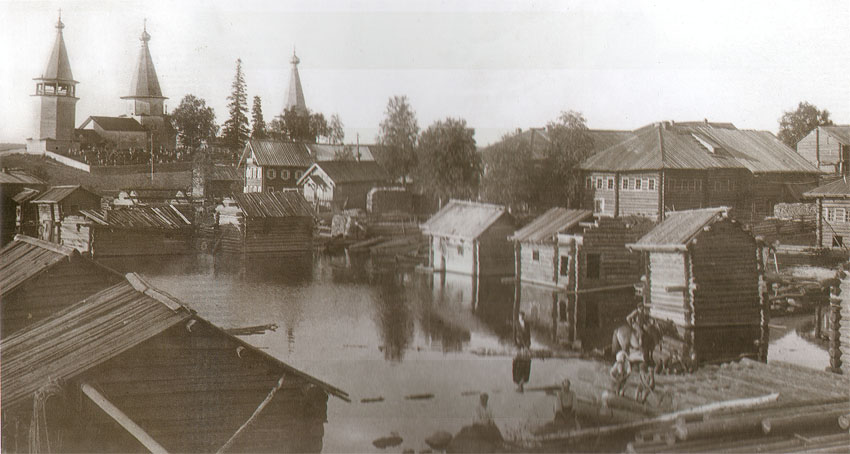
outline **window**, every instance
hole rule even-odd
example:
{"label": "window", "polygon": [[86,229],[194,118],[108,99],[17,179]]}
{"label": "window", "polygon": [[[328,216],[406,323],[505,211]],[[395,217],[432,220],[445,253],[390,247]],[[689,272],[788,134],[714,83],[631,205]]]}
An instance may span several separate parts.
{"label": "window", "polygon": [[585,273],[587,278],[592,279],[600,279],[601,258],[600,254],[596,253],[588,253],[586,256],[586,268]]}
{"label": "window", "polygon": [[281,170],[280,178],[283,180],[289,180],[290,178],[290,171],[285,169],[283,170]]}
{"label": "window", "polygon": [[275,169],[269,169],[267,173],[267,177],[268,179],[272,179],[276,178],[276,173]]}
{"label": "window", "polygon": [[592,189],[593,187],[593,181],[591,177],[587,177],[586,180],[586,189]]}
{"label": "window", "polygon": [[595,199],[594,202],[594,213],[600,213],[604,211],[604,199]]}
{"label": "window", "polygon": [[540,258],[539,250],[535,249],[532,252],[532,260],[535,262],[539,262]]}
{"label": "window", "polygon": [[628,180],[627,178],[623,178],[622,181],[622,189],[627,190],[628,188]]}
{"label": "window", "polygon": [[567,322],[568,320],[568,316],[567,309],[568,307],[566,301],[562,300],[560,300],[558,304],[558,308],[559,320],[561,322]]}
{"label": "window", "polygon": [[836,213],[834,207],[833,209],[827,208],[825,208],[825,215],[828,221],[831,222],[835,222]]}
{"label": "window", "polygon": [[607,177],[607,189],[612,190],[615,188],[614,178],[613,177],[609,177],[608,179]]}
{"label": "window", "polygon": [[568,276],[569,272],[569,260],[570,260],[569,256],[562,256],[560,257],[560,261],[559,274],[562,276]]}
{"label": "window", "polygon": [[735,185],[734,181],[731,179],[727,179],[727,187],[728,191],[734,191]]}
{"label": "window", "polygon": [[832,246],[833,247],[844,247],[843,242],[843,236],[839,236],[837,235],[833,237]]}
{"label": "window", "polygon": [[252,168],[246,168],[246,178],[252,178]]}
{"label": "window", "polygon": [[648,189],[651,190],[655,190],[656,179],[649,179],[648,182]]}
{"label": "window", "polygon": [[[833,211],[835,212],[834,216],[836,222],[847,222],[846,219],[846,210],[843,208],[835,208]],[[73,211],[73,207],[72,205],[72,209]]]}
{"label": "window", "polygon": [[458,245],[457,248],[457,255],[462,257],[464,254],[464,250],[463,245]]}
{"label": "window", "polygon": [[301,171],[295,171],[295,179],[298,180],[300,179],[303,174]]}
{"label": "window", "polygon": [[597,177],[596,180],[596,188],[599,189],[603,189],[603,180],[601,177]]}

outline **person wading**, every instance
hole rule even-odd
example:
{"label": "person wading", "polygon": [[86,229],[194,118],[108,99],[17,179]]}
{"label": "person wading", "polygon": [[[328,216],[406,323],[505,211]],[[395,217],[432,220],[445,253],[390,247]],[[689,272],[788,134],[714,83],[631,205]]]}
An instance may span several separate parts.
{"label": "person wading", "polygon": [[525,383],[528,383],[530,378],[531,358],[530,346],[531,344],[531,338],[530,327],[526,321],[524,312],[520,312],[518,317],[515,340],[519,350],[513,361],[512,368],[512,374],[514,383],[518,385],[518,391],[523,392]]}

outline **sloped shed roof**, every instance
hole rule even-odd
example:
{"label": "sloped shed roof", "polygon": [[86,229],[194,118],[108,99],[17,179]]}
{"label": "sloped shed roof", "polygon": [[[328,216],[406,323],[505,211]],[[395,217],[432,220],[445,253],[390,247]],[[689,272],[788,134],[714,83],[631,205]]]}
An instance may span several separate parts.
{"label": "sloped shed roof", "polygon": [[846,146],[850,146],[850,125],[836,125],[832,126],[822,126],[819,127],[842,144]]}
{"label": "sloped shed roof", "polygon": [[[373,161],[326,161],[314,164],[314,166],[322,169],[327,175],[333,184],[337,184],[367,182],[385,182],[390,180],[389,176],[386,172],[380,165]],[[304,174],[306,175],[312,173],[313,167]]]}
{"label": "sloped shed roof", "polygon": [[509,216],[504,206],[453,199],[421,226],[422,233],[428,235],[454,237],[469,239],[476,239],[505,214]]}
{"label": "sloped shed roof", "polygon": [[517,230],[509,239],[513,241],[526,242],[543,242],[552,240],[560,232],[562,232],[576,225],[580,222],[593,216],[590,210],[578,210],[555,207],[548,210],[543,214],[521,229]]}
{"label": "sloped shed roof", "polygon": [[286,191],[282,192],[267,192],[234,194],[235,201],[246,217],[251,218],[278,218],[295,216],[310,217],[314,217],[314,211],[310,205],[299,191]]}
{"label": "sloped shed roof", "polygon": [[79,255],[75,249],[22,235],[17,235],[13,241],[0,250],[0,295],[9,293],[28,280],[64,260],[70,260],[72,256]]}
{"label": "sloped shed roof", "polygon": [[107,210],[80,210],[82,215],[99,225],[115,229],[139,229],[176,230],[191,227],[191,222],[179,211],[172,205],[141,207],[137,206]]}
{"label": "sloped shed roof", "polygon": [[820,186],[804,193],[802,197],[806,198],[828,197],[837,198],[850,198],[850,182],[845,178],[838,178],[838,179],[829,183]]}
{"label": "sloped shed roof", "polygon": [[648,250],[678,248],[683,249],[703,228],[728,216],[728,209],[723,207],[710,208],[667,213],[665,220],[645,235],[636,243],[626,246],[632,249],[639,250]]}
{"label": "sloped shed roof", "polygon": [[66,186],[53,186],[32,201],[34,203],[56,203],[60,202],[78,190],[84,191],[96,196],[98,196],[79,185],[68,185]]}

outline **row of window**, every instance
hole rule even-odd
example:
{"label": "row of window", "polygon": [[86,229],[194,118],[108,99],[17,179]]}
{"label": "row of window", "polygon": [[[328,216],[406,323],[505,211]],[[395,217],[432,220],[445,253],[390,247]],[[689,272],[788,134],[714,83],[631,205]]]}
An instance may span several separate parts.
{"label": "row of window", "polygon": [[[600,278],[601,264],[601,254],[595,253],[586,253],[585,274],[586,278],[596,279]],[[559,264],[559,274],[562,276],[568,276],[571,258],[568,256],[561,256]],[[532,261],[536,262],[540,262],[540,254],[538,249],[532,249]]]}
{"label": "row of window", "polygon": [[644,178],[640,179],[636,178],[623,178],[622,181],[622,190],[635,190],[654,191],[656,187],[656,178]]}
{"label": "row of window", "polygon": [[[621,181],[621,189],[625,190],[646,191],[655,191],[658,181],[654,178],[623,178]],[[670,178],[668,181],[668,189],[672,191],[683,192],[696,192],[702,190],[702,181],[699,179],[692,179]],[[604,189],[613,190],[615,186],[615,182],[614,177],[603,177],[595,176],[586,178],[586,189],[595,189],[600,190]],[[735,191],[737,187],[735,180],[731,179],[713,180],[713,188],[715,192],[731,191]]]}
{"label": "row of window", "polygon": [[[282,180],[289,180],[292,175],[288,169],[281,169],[279,172],[275,169],[269,168],[266,173],[266,177],[271,180],[279,177]],[[248,167],[246,170],[246,178],[253,179],[257,179],[262,178],[262,167]],[[301,179],[302,171],[295,171],[294,176],[295,180]]]}
{"label": "row of window", "polygon": [[847,210],[844,208],[824,208],[824,214],[828,222],[834,223],[835,222],[840,222],[844,223],[848,222]]}
{"label": "row of window", "polygon": [[257,185],[246,185],[245,188],[244,192],[248,193],[261,192],[261,187]]}

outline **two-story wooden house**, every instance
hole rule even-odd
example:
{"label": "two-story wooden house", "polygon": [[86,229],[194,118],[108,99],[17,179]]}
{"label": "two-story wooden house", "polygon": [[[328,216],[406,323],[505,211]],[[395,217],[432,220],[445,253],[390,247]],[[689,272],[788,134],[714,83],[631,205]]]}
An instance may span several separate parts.
{"label": "two-story wooden house", "polygon": [[817,247],[828,248],[847,248],[850,244],[850,184],[845,177],[836,180],[806,192],[803,197],[815,200],[817,207]]}
{"label": "two-story wooden house", "polygon": [[599,216],[613,217],[636,215],[662,220],[666,212],[723,205],[731,207],[738,218],[747,221],[758,220],[773,214],[773,205],[783,202],[798,202],[805,191],[816,186],[820,170],[766,131],[740,130],[730,123],[665,123],[651,124],[636,131],[633,137],[588,158],[581,166],[585,173],[585,204]]}
{"label": "two-story wooden house", "polygon": [[850,125],[836,125],[834,126],[819,126],[814,129],[797,143],[797,152],[811,163],[826,173],[841,174],[847,174],[850,166]]}
{"label": "two-story wooden house", "polygon": [[303,143],[268,140],[251,139],[245,145],[237,167],[244,171],[244,192],[273,192],[296,187],[297,182],[314,161],[309,148]]}

